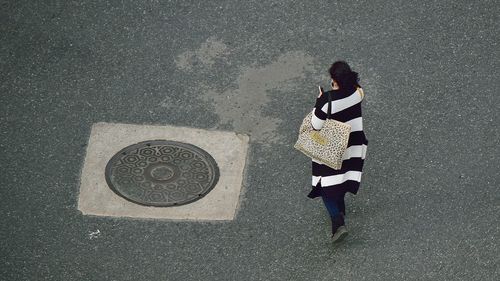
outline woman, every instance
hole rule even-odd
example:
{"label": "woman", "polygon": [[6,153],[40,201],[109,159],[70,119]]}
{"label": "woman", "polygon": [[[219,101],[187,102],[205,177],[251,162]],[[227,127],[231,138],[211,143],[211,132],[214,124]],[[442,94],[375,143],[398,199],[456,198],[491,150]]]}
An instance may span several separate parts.
{"label": "woman", "polygon": [[[314,198],[321,196],[331,218],[332,226],[332,241],[339,241],[347,235],[344,219],[345,213],[344,195],[348,192],[356,194],[359,188],[364,160],[366,155],[368,141],[364,133],[361,110],[361,102],[365,96],[359,83],[358,73],[352,71],[349,65],[344,60],[333,63],[329,70],[332,81],[331,97],[332,97],[330,118],[352,125],[347,148],[343,156],[342,166],[340,170],[333,169],[317,160],[312,159],[312,184],[313,188],[307,197]],[[317,99],[311,121],[312,125],[315,130],[321,129],[327,117],[328,95],[323,93],[321,86],[320,93]]]}

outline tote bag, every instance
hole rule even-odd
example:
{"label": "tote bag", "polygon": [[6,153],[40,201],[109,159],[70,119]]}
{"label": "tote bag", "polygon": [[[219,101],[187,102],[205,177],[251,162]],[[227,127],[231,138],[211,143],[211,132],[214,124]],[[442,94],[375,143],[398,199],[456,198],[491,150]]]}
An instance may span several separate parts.
{"label": "tote bag", "polygon": [[302,124],[299,129],[299,134],[298,139],[294,146],[294,148],[300,151],[309,157],[320,161],[332,168],[337,170],[341,169],[344,153],[347,147],[350,133],[351,131],[351,125],[330,118],[331,112],[331,92],[327,92],[328,96],[328,103],[327,118],[321,130],[316,130],[312,127],[311,120],[313,112],[310,112],[303,120]]}

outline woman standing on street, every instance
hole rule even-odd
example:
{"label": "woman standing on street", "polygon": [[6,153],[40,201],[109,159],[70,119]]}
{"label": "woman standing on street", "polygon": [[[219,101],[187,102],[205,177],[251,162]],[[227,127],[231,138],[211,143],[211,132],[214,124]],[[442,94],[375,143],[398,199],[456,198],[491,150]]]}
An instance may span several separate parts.
{"label": "woman standing on street", "polygon": [[[329,70],[332,81],[331,97],[332,97],[330,118],[350,124],[351,128],[347,148],[343,156],[342,166],[340,170],[336,170],[312,158],[312,190],[307,196],[311,198],[321,197],[331,218],[332,226],[332,241],[339,241],[347,235],[344,219],[346,215],[344,197],[347,192],[356,194],[359,188],[368,142],[363,130],[361,103],[364,97],[364,93],[359,83],[358,73],[354,72],[344,60],[333,63]],[[321,129],[327,117],[328,98],[320,86],[320,93],[317,99],[311,121],[312,125],[315,130]]]}

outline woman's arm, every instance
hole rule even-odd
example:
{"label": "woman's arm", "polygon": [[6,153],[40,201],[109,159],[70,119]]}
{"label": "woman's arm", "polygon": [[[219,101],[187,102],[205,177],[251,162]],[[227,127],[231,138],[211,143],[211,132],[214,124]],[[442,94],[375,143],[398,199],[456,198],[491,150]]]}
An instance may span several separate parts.
{"label": "woman's arm", "polygon": [[327,114],[321,110],[325,103],[325,96],[323,95],[323,91],[321,87],[319,89],[320,93],[316,100],[316,103],[313,112],[311,120],[311,123],[314,130],[319,130],[322,128],[327,116]]}

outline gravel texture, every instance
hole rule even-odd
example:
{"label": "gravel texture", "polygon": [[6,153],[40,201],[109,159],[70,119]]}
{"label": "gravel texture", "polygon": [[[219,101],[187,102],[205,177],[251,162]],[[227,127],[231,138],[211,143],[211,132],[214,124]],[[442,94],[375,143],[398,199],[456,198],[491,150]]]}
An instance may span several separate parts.
{"label": "gravel texture", "polygon": [[[151,1],[18,1],[0,1],[0,199],[1,222],[0,235],[0,280],[432,280],[500,280],[499,242],[500,186],[499,71],[499,1]],[[91,126],[98,121],[140,124],[167,124],[199,128],[229,130],[250,135],[250,146],[240,207],[234,222],[184,222],[84,216],[76,210],[80,176]],[[329,241],[329,220],[320,200],[309,200],[311,162],[293,147],[302,118],[313,107],[318,85],[328,86],[328,66],[335,60],[346,59],[359,74],[366,94],[363,106],[364,127],[369,143],[359,195],[347,198],[347,223],[350,235],[336,246]]]}

